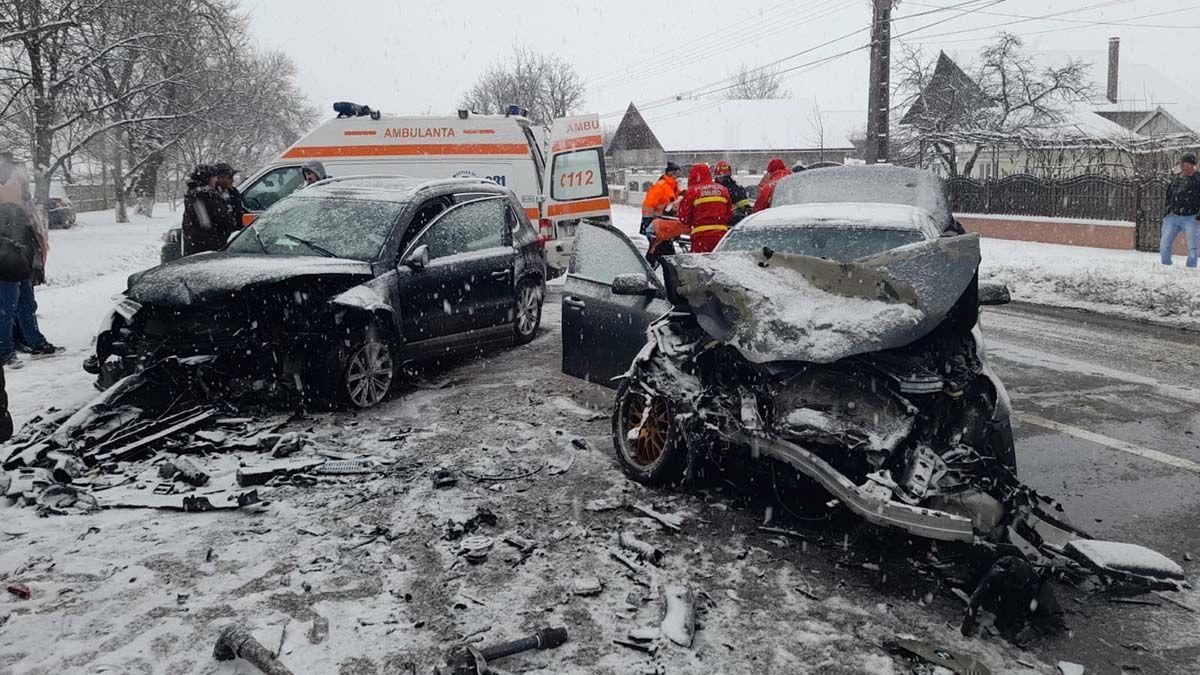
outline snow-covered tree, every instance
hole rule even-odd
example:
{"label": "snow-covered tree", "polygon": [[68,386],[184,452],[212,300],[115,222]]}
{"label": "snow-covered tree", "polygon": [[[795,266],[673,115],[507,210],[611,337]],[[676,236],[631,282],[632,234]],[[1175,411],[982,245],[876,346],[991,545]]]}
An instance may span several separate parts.
{"label": "snow-covered tree", "polygon": [[723,93],[727,99],[734,100],[782,99],[790,96],[790,92],[783,88],[782,77],[778,67],[768,67],[752,68],[744,64],[735,72],[729,75],[731,86]]}
{"label": "snow-covered tree", "polygon": [[586,91],[584,81],[572,65],[560,57],[542,54],[517,44],[509,57],[498,61],[488,67],[461,99],[461,107],[483,114],[502,114],[510,104],[527,108],[532,121],[548,126],[552,120],[575,112],[582,101]]}
{"label": "snow-covered tree", "polygon": [[943,53],[932,59],[914,49],[904,49],[896,63],[897,107],[907,111],[893,133],[900,155],[916,158],[929,154],[944,165],[948,175],[969,174],[984,151],[997,145],[1025,143],[1034,138],[1044,138],[1063,123],[1072,109],[1079,103],[1090,99],[1093,93],[1088,64],[1074,59],[1060,66],[1040,65],[1023,50],[1023,41],[1015,35],[1003,33],[994,42],[982,48],[976,60],[963,70]]}

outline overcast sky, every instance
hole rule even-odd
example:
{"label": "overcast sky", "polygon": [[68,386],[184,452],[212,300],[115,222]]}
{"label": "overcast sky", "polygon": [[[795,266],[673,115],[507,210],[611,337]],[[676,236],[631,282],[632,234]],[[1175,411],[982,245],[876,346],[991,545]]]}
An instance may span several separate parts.
{"label": "overcast sky", "polygon": [[[352,100],[395,114],[449,114],[483,67],[509,53],[514,42],[568,58],[588,82],[587,110],[611,115],[606,121],[615,123],[629,102],[651,102],[723,79],[742,63],[755,66],[797,54],[780,65],[795,69],[784,82],[794,98],[816,102],[824,110],[864,110],[868,59],[866,49],[809,68],[802,66],[866,44],[870,0],[690,0],[627,0],[535,2],[522,0],[495,1],[241,0],[251,17],[253,34],[264,47],[285,50],[299,67],[299,84],[325,113],[334,100]],[[896,11],[895,36],[934,52],[941,48],[964,61],[1001,28],[1026,37],[1029,50],[1081,50],[1100,61],[1110,35],[1122,37],[1122,61],[1152,64],[1194,92],[1200,84],[1200,4],[1194,0],[903,0]],[[1144,26],[1096,25],[1087,22],[1132,23]],[[1061,19],[1023,20],[1053,13]]]}

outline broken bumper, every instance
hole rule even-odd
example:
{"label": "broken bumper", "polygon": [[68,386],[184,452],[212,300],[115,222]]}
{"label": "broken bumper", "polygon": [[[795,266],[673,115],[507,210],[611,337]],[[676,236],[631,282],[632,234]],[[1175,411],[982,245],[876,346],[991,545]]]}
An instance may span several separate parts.
{"label": "broken bumper", "polygon": [[803,474],[817,481],[833,496],[866,521],[876,525],[901,528],[917,536],[944,541],[975,542],[976,536],[971,519],[937,510],[909,505],[890,500],[891,490],[869,483],[863,486],[856,485],[818,456],[791,442],[763,434],[747,434],[743,440],[750,448],[755,458],[765,455],[790,464]]}

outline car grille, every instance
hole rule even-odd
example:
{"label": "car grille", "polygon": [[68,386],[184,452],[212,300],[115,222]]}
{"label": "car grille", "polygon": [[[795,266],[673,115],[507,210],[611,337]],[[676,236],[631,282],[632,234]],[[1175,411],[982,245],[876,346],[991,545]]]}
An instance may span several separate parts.
{"label": "car grille", "polygon": [[219,355],[231,355],[239,350],[248,349],[257,343],[261,343],[256,323],[250,320],[244,304],[236,302],[231,302],[194,309],[154,308],[143,309],[145,316],[138,316],[141,325],[139,351],[144,355],[158,357],[172,356]]}

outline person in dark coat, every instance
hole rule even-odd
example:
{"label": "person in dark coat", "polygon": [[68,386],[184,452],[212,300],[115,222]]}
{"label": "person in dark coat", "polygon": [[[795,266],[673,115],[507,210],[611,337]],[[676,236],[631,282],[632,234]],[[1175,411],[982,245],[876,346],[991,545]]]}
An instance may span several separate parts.
{"label": "person in dark coat", "polygon": [[754,203],[749,198],[746,189],[733,178],[733,168],[729,162],[722,160],[716,163],[714,172],[715,182],[725,187],[729,194],[732,202],[733,213],[728,226],[733,227],[750,213]]}
{"label": "person in dark coat", "polygon": [[49,342],[40,331],[36,315],[37,307],[32,273],[45,264],[48,241],[41,236],[40,215],[35,207],[29,191],[29,180],[23,166],[15,161],[11,153],[0,153],[0,206],[3,210],[2,217],[12,237],[28,255],[28,266],[5,277],[14,277],[19,274],[29,274],[28,278],[12,281],[0,282],[0,366],[18,369],[22,365],[15,353],[14,327],[18,325],[27,351],[36,356],[52,355],[64,350]]}
{"label": "person in dark coat", "polygon": [[1173,265],[1172,252],[1174,241],[1181,232],[1185,235],[1188,247],[1186,265],[1190,268],[1196,268],[1200,257],[1200,180],[1200,174],[1197,170],[1197,157],[1190,153],[1180,158],[1180,173],[1173,177],[1168,188],[1166,210],[1162,223],[1160,246],[1160,259],[1163,265]]}
{"label": "person in dark coat", "polygon": [[229,164],[223,162],[215,165],[218,181],[218,189],[225,200],[231,213],[235,225],[239,227],[243,225],[243,217],[247,212],[240,192],[234,184],[234,178],[238,171]]}
{"label": "person in dark coat", "polygon": [[236,230],[238,226],[234,221],[232,212],[219,190],[217,173],[215,167],[208,165],[199,165],[193,171],[187,183],[188,191],[184,199],[184,210],[182,226],[183,238],[183,255],[191,255],[207,251],[215,251],[223,248],[230,234]]}

